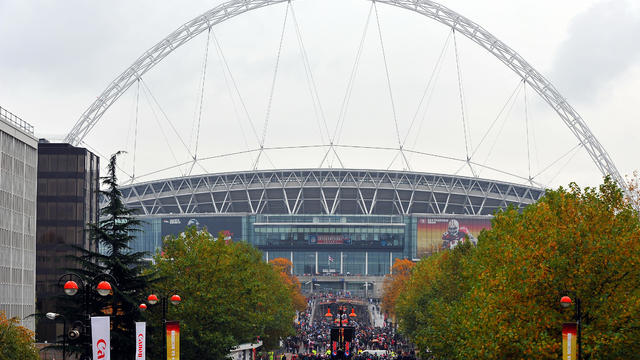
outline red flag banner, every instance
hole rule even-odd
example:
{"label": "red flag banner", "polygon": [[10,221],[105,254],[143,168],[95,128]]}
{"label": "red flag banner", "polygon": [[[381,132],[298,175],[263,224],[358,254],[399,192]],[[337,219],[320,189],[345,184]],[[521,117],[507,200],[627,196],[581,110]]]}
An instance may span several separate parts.
{"label": "red flag banner", "polygon": [[167,321],[166,324],[167,356],[167,360],[179,360],[179,355],[180,351],[179,341],[180,330],[178,321]]}
{"label": "red flag banner", "polygon": [[577,323],[564,323],[562,331],[563,343],[563,360],[573,360],[577,359]]}

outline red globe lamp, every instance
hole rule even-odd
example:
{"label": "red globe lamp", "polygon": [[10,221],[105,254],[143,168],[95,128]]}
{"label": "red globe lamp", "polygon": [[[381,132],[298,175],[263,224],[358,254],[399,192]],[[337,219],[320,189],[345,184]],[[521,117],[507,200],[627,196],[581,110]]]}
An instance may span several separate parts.
{"label": "red globe lamp", "polygon": [[170,297],[171,304],[172,303],[174,305],[178,305],[181,301],[181,299],[179,295],[175,294]]}
{"label": "red globe lamp", "polygon": [[105,281],[101,281],[98,285],[97,287],[97,291],[102,297],[109,295],[111,292],[112,288],[109,282]]}
{"label": "red globe lamp", "polygon": [[147,301],[150,303],[148,304],[155,305],[158,301],[158,297],[154,294],[152,294],[148,296]]}
{"label": "red globe lamp", "polygon": [[76,282],[71,280],[69,281],[67,281],[64,285],[64,292],[69,296],[71,296],[75,295],[78,291],[78,286]]}
{"label": "red globe lamp", "polygon": [[140,312],[141,311],[146,311],[147,307],[147,305],[143,303],[139,305]]}
{"label": "red globe lamp", "polygon": [[563,296],[560,301],[561,306],[564,308],[565,308],[569,307],[572,303],[572,301],[570,297],[568,296]]}
{"label": "red globe lamp", "polygon": [[329,307],[328,310],[326,314],[325,313],[325,317],[333,317],[333,314],[331,314],[330,309]]}

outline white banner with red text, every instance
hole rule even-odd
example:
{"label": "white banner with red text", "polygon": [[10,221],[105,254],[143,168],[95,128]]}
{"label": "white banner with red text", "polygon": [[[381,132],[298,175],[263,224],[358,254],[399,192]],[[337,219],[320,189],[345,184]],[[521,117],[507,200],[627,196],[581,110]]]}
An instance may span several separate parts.
{"label": "white banner with red text", "polygon": [[135,322],[136,330],[136,351],[135,360],[146,360],[146,322]]}
{"label": "white banner with red text", "polygon": [[93,360],[110,360],[110,318],[107,316],[103,316],[99,317],[91,317],[92,348],[93,352]]}

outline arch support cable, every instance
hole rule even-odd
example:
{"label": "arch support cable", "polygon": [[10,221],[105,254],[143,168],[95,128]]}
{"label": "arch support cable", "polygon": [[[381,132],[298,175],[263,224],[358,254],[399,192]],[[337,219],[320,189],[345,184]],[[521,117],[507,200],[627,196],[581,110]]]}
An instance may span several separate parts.
{"label": "arch support cable", "polygon": [[276,84],[280,61],[281,53],[283,45],[290,5],[290,1],[287,3],[279,45],[276,58],[271,86],[267,104],[267,106],[263,128],[262,136],[259,144],[261,149],[257,156],[253,166],[253,170],[257,169],[261,155],[262,155],[267,133],[268,125],[269,122],[272,104]]}
{"label": "arch support cable", "polygon": [[[516,52],[479,25],[454,11],[434,1],[428,0],[375,0],[378,2],[394,6],[418,13],[454,29],[485,49],[527,82],[536,93],[551,106],[574,135],[584,147],[598,169],[605,175],[609,175],[629,193],[626,182],[618,171],[609,155],[598,141],[582,118],[550,82]],[[109,84],[99,97],[85,110],[64,140],[74,145],[79,145],[107,110],[138,78],[151,69],[173,51],[212,26],[244,13],[270,5],[281,3],[290,0],[231,0],[213,8],[183,25],[144,53],[128,68]]]}
{"label": "arch support cable", "polygon": [[[389,95],[392,111],[398,145],[398,149],[403,158],[406,165],[409,171],[411,170],[411,167],[406,156],[403,151],[403,144],[400,135],[397,112],[396,109],[393,93],[389,68],[383,39],[380,21],[379,14],[375,0],[373,0],[373,6],[375,11],[377,28],[378,32],[382,55],[385,69],[385,73],[387,82]],[[395,161],[395,156],[393,161],[391,162]]]}
{"label": "arch support cable", "polygon": [[207,71],[208,63],[208,58],[210,42],[211,34],[211,28],[208,29],[204,58],[201,82],[201,89],[199,100],[199,106],[197,120],[197,125],[195,137],[195,146],[193,154],[193,163],[190,168],[188,174],[190,175],[194,167],[198,160],[198,153],[200,134],[202,115],[203,110],[204,106],[204,99],[206,80]]}
{"label": "arch support cable", "polygon": [[333,135],[330,139],[331,148],[327,150],[319,166],[322,167],[330,152],[332,147],[336,156],[343,169],[345,167],[337,153],[333,145],[339,143],[340,135],[343,128],[355,80],[359,67],[360,61],[370,22],[372,16],[374,3],[372,2],[368,12],[359,45],[356,54],[354,62],[347,84],[344,96],[341,104],[335,129],[334,130]]}
{"label": "arch support cable", "polygon": [[140,79],[138,79],[136,89],[136,95],[135,118],[134,138],[133,153],[133,162],[132,169],[131,182],[135,182],[136,168],[136,161],[137,149],[138,133],[139,111],[139,107],[140,85]]}
{"label": "arch support cable", "polygon": [[463,89],[462,76],[460,64],[460,58],[457,43],[455,27],[452,32],[453,32],[453,39],[454,47],[455,59],[457,74],[457,82],[458,86],[459,94],[461,117],[463,128],[465,143],[465,149],[467,164],[472,173],[474,177],[478,177],[476,173],[471,165],[471,157],[469,151],[470,148],[472,148],[471,141],[471,132],[469,127],[467,123],[467,118],[465,102],[465,97]]}

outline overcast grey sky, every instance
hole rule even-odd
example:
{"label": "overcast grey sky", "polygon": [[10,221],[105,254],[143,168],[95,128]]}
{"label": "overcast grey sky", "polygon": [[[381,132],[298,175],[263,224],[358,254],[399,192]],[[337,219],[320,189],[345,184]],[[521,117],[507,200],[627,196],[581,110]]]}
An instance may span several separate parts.
{"label": "overcast grey sky", "polygon": [[[216,26],[213,30],[239,89],[234,91],[214,41],[210,39],[204,95],[200,87],[207,37],[204,33],[170,55],[142,78],[151,91],[134,87],[121,97],[85,141],[103,155],[123,148],[130,152],[121,162],[126,171],[139,176],[189,159],[188,153],[178,137],[194,152],[198,114],[202,114],[199,157],[256,149],[263,130],[286,5],[277,5],[251,12]],[[179,26],[218,4],[221,0],[177,2],[151,0],[102,2],[77,0],[53,1],[0,0],[0,104],[34,125],[38,136],[63,137],[102,90],[140,55]],[[636,151],[639,138],[640,116],[635,105],[640,101],[640,4],[630,0],[486,0],[444,0],[440,3],[478,23],[521,54],[532,65],[551,80],[585,120],[624,176],[639,168]],[[371,3],[364,0],[297,0],[292,3],[298,30],[289,11],[269,117],[265,147],[328,144],[327,133],[334,133],[359,42],[365,33],[363,51],[340,136],[341,144],[398,147],[396,131],[375,13],[363,33]],[[525,177],[542,173],[535,179],[554,187],[574,180],[583,185],[597,184],[602,177],[584,151],[573,153],[547,168],[578,143],[563,123],[530,89],[520,91],[506,112],[491,126],[519,81],[505,66],[476,45],[460,36],[456,37],[465,98],[465,118],[471,149],[478,148],[474,161]],[[465,139],[458,91],[455,50],[446,27],[408,11],[378,5],[379,21],[388,65],[399,135],[410,149],[464,159]],[[323,157],[323,149],[271,151],[261,158],[260,168],[318,167]],[[407,168],[394,151],[343,150],[338,153],[348,168]],[[409,160],[412,170],[470,175],[470,169],[435,157],[412,155]],[[193,172],[214,172],[250,169],[256,153],[206,161]],[[296,30],[300,31],[327,124],[326,128],[310,93]],[[417,106],[444,47],[442,64],[421,107]],[[176,170],[150,175],[141,181],[187,172],[189,165]],[[481,176],[515,180],[490,170],[477,168]],[[333,154],[325,165],[340,166]],[[179,137],[171,129],[171,124],[178,129]],[[160,113],[166,112],[170,125]]]}

